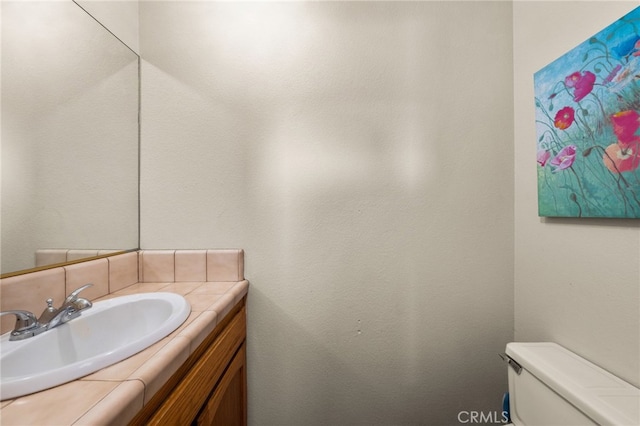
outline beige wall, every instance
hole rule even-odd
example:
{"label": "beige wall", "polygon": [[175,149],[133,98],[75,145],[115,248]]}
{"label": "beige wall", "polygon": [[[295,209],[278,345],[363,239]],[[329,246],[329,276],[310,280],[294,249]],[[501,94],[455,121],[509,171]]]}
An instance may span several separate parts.
{"label": "beige wall", "polygon": [[555,341],[638,386],[640,382],[640,224],[633,220],[570,220],[537,218],[537,208],[533,87],[533,73],[630,11],[638,5],[638,1],[616,2],[611,1],[533,2],[517,2],[513,4],[514,54],[515,183],[515,336],[518,341]]}
{"label": "beige wall", "polygon": [[507,374],[497,355],[513,337],[513,236],[512,11],[510,2],[287,2],[283,3],[209,2],[141,2],[140,34],[142,59],[142,248],[242,247],[247,253],[246,275],[251,281],[249,308],[249,414],[252,425],[399,424],[457,424],[460,410],[499,410]]}

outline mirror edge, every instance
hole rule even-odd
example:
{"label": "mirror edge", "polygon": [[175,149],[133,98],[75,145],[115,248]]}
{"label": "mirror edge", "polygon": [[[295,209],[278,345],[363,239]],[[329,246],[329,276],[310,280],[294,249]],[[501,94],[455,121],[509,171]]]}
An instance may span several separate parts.
{"label": "mirror edge", "polygon": [[10,278],[11,277],[28,274],[54,268],[67,266],[69,265],[81,263],[99,259],[106,258],[123,254],[135,252],[139,252],[139,248],[131,249],[118,251],[101,255],[93,256],[69,261],[53,264],[49,264],[37,267],[5,273],[0,275],[0,279]]}

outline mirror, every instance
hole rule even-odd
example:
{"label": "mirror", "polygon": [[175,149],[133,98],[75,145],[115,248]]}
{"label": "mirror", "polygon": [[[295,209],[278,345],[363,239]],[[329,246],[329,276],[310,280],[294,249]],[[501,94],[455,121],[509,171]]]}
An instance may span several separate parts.
{"label": "mirror", "polygon": [[1,275],[6,276],[18,271],[110,252],[135,249],[139,246],[139,188],[138,184],[139,142],[139,57],[73,1],[3,1],[1,5],[2,32],[1,44],[1,193],[0,239]]}

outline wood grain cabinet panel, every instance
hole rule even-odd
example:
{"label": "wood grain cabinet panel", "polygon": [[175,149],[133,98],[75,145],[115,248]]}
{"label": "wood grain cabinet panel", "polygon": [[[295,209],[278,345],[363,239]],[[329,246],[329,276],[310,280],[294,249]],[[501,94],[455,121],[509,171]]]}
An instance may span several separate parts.
{"label": "wood grain cabinet panel", "polygon": [[247,422],[246,417],[246,355],[245,344],[243,343],[218,385],[199,415],[197,421],[197,426],[246,426]]}
{"label": "wood grain cabinet panel", "polygon": [[130,425],[198,425],[243,426],[247,425],[246,388],[246,318],[245,299],[242,299],[231,311],[181,367],[132,421]]}

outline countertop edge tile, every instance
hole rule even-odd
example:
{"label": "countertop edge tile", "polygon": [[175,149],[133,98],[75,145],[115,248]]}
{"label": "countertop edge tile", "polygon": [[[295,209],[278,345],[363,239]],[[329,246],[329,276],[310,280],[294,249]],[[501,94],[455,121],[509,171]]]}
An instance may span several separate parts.
{"label": "countertop edge tile", "polygon": [[114,425],[114,426],[126,424],[143,408],[144,400],[145,384],[141,381],[136,379],[122,382],[99,402],[75,422],[73,425]]}
{"label": "countertop edge tile", "polygon": [[228,292],[220,297],[220,298],[213,303],[210,307],[205,310],[210,311],[215,311],[219,318],[224,318],[230,311],[234,305],[235,297],[232,293]]}
{"label": "countertop edge tile", "polygon": [[128,380],[137,379],[141,380],[145,385],[144,404],[147,404],[154,395],[162,386],[178,369],[187,359],[190,354],[190,342],[188,338],[177,336],[172,339],[157,353],[145,363],[132,373]]}
{"label": "countertop edge tile", "polygon": [[215,328],[218,322],[218,314],[214,311],[205,311],[199,313],[199,315],[184,329],[179,333],[177,337],[184,337],[190,340],[190,347],[189,354],[193,353],[195,350]]}
{"label": "countertop edge tile", "polygon": [[247,295],[248,291],[248,280],[244,280],[239,282],[233,287],[232,287],[231,291],[234,295],[234,304],[239,302],[243,297]]}

